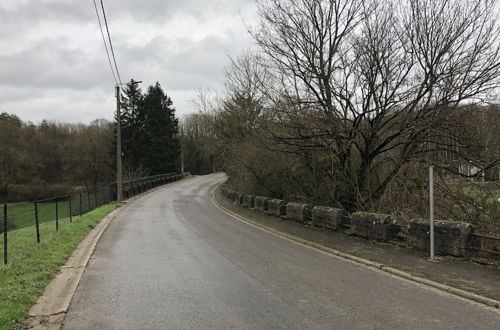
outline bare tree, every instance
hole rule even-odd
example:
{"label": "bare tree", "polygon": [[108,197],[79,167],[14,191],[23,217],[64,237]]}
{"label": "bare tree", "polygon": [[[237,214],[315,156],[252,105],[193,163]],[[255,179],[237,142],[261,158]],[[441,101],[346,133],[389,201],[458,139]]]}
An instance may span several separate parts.
{"label": "bare tree", "polygon": [[499,31],[495,1],[449,0],[440,1],[424,0],[389,1],[336,0],[257,0],[260,22],[251,32],[260,48],[263,63],[273,80],[277,97],[274,101],[274,110],[281,113],[279,123],[283,129],[273,129],[274,139],[286,148],[294,148],[313,160],[309,150],[319,150],[331,157],[331,170],[325,173],[335,185],[335,199],[349,210],[370,208],[405,165],[414,160],[429,161],[429,152],[439,150],[457,151],[455,145],[460,136],[448,123],[448,118],[454,109],[464,104],[488,102],[498,85],[500,73]]}

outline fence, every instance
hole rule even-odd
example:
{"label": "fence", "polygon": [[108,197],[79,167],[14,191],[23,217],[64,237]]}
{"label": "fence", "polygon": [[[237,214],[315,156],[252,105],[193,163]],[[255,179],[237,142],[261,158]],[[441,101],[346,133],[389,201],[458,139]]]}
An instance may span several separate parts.
{"label": "fence", "polygon": [[498,258],[500,258],[500,237],[475,233],[472,234],[473,240],[471,249],[478,252],[482,252],[488,254],[496,256]]}
{"label": "fence", "polygon": [[[4,203],[2,214],[2,224],[0,227],[0,232],[3,238],[3,261],[6,265],[9,260],[9,237],[14,232],[27,227],[33,227],[33,242],[41,243],[44,235],[49,229],[58,233],[62,226],[68,225],[82,217],[85,214],[101,206],[116,200],[116,184],[99,190],[82,192],[65,196],[59,196],[41,200],[37,200],[30,202],[11,204]],[[147,177],[135,180],[125,181],[123,184],[123,194],[126,199],[161,185],[180,180],[183,176],[176,173],[165,174]]]}

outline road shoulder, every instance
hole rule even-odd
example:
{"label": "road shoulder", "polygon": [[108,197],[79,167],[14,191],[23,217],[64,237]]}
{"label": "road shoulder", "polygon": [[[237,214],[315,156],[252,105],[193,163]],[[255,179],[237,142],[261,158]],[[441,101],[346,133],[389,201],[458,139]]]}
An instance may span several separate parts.
{"label": "road shoulder", "polygon": [[123,206],[120,206],[102,219],[86,236],[80,243],[62,267],[56,276],[45,289],[43,295],[39,297],[28,313],[28,317],[25,323],[26,327],[32,329],[60,329],[66,312],[87,264],[97,244],[99,239],[111,221],[123,210]]}

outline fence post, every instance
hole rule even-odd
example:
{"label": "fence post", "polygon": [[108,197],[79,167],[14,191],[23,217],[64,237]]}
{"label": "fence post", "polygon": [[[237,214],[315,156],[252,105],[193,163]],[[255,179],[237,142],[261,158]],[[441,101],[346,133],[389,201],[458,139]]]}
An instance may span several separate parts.
{"label": "fence post", "polygon": [[91,210],[91,204],[90,193],[91,192],[87,191],[87,197],[88,205],[87,212],[90,212]]}
{"label": "fence post", "polygon": [[59,213],[58,202],[56,199],[55,205],[55,209],[56,225],[56,230],[58,233],[59,229]]}
{"label": "fence post", "polygon": [[95,208],[99,207],[98,206],[98,199],[97,194],[97,190],[96,188],[94,192]]}
{"label": "fence post", "polygon": [[38,205],[37,201],[35,200],[34,204],[35,212],[35,225],[36,229],[37,243],[40,243],[40,235],[39,222]]}
{"label": "fence post", "polygon": [[80,206],[79,204],[80,208],[79,206],[80,217],[82,217],[83,212],[82,209],[83,205],[82,204],[82,194],[80,191],[79,198],[79,202]]}
{"label": "fence post", "polygon": [[68,202],[69,214],[70,223],[72,223],[72,197],[70,194]]}
{"label": "fence post", "polygon": [[8,227],[7,223],[8,219],[7,210],[7,205],[8,204],[4,203],[3,220],[3,228],[4,232],[3,234],[4,238],[4,242],[3,247],[4,251],[3,256],[4,264],[7,264],[8,260],[8,244],[7,240],[8,238],[7,231]]}

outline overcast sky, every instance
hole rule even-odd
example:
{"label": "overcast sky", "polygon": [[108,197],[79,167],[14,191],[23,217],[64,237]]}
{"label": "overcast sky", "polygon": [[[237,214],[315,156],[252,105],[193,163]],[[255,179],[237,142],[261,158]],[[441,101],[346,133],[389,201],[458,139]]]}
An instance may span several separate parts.
{"label": "overcast sky", "polygon": [[[0,112],[14,113],[26,121],[38,122],[45,119],[67,122],[88,122],[97,118],[113,119],[114,101],[114,81],[109,67],[92,0],[1,0],[0,8]],[[132,79],[144,81],[142,88],[159,81],[173,101],[179,117],[192,111],[189,100],[201,89],[218,90],[222,87],[224,65],[228,62],[227,54],[237,54],[253,45],[244,24],[251,24],[255,18],[255,8],[252,0],[104,0],[106,12],[118,66],[123,83]]]}

